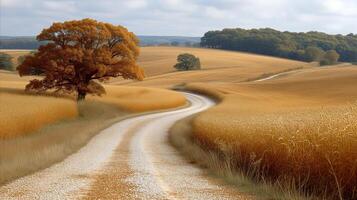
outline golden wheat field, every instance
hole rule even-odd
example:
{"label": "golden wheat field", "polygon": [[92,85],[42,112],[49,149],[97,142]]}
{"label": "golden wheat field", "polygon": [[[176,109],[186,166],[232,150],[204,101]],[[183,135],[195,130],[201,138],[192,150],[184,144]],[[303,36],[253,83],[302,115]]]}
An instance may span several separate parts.
{"label": "golden wheat field", "polygon": [[256,179],[277,181],[300,188],[305,192],[334,199],[341,197],[348,199],[356,198],[357,172],[357,103],[357,92],[354,86],[357,82],[357,69],[354,65],[349,67],[333,67],[308,69],[287,75],[283,77],[263,82],[254,82],[238,84],[194,84],[188,85],[189,89],[206,93],[212,95],[221,100],[220,104],[197,117],[193,120],[194,136],[202,148],[227,155],[233,168],[250,175]]}
{"label": "golden wheat field", "polygon": [[29,133],[36,130],[44,125],[52,123],[59,120],[73,118],[77,116],[78,114],[76,103],[69,99],[30,95],[9,93],[7,92],[2,92],[0,95],[1,112],[0,119],[0,139],[5,139],[15,137],[24,134]]}
{"label": "golden wheat field", "polygon": [[[186,85],[186,89],[208,94],[218,100],[218,105],[192,119],[193,136],[202,149],[223,155],[224,162],[231,164],[231,169],[242,172],[256,180],[260,180],[284,183],[285,187],[296,188],[304,193],[317,195],[332,199],[342,197],[347,199],[356,198],[357,194],[356,184],[357,176],[357,103],[357,66],[347,66],[318,67],[313,63],[307,63],[272,57],[218,50],[174,47],[143,47],[139,59],[139,65],[143,66],[148,76],[142,83],[117,79],[106,84],[107,95],[100,97],[90,97],[90,99],[109,103],[131,111],[144,111],[182,105],[186,102],[183,97],[165,90],[144,88],[141,86],[149,86],[157,88],[168,88],[177,85]],[[177,55],[185,52],[192,53],[201,58],[202,70],[183,72],[174,72],[173,67]],[[12,74],[0,73],[3,83],[11,83],[7,88],[22,86]],[[258,82],[253,80],[277,73],[290,70],[290,72],[274,79]]]}
{"label": "golden wheat field", "polygon": [[[279,58],[252,54],[228,51],[197,48],[173,47],[141,47],[141,53],[138,64],[143,67],[148,77],[144,81],[139,82],[116,80],[111,81],[111,84],[119,84],[139,86],[145,86],[167,88],[175,85],[192,82],[241,82],[250,79],[289,70],[300,68],[311,68],[313,65],[302,62]],[[192,53],[200,58],[202,69],[198,71],[176,72],[173,66],[176,62],[176,57],[181,53],[186,53],[184,52]]]}
{"label": "golden wheat field", "polygon": [[185,105],[186,101],[185,97],[178,93],[168,90],[162,89],[141,87],[129,86],[119,86],[105,85],[106,94],[101,97],[89,97],[89,99],[116,105],[120,108],[128,111],[135,112],[141,112],[172,108],[181,106]]}
{"label": "golden wheat field", "polygon": [[[0,72],[0,79],[8,81],[0,81],[0,108],[1,112],[0,119],[0,124],[2,128],[0,131],[0,138],[3,139],[15,137],[21,135],[30,133],[38,129],[43,126],[60,120],[73,118],[78,115],[75,99],[67,98],[54,97],[50,95],[30,95],[23,92],[27,78],[19,78],[15,73]],[[99,101],[105,103],[112,104],[116,106],[120,109],[132,112],[141,112],[172,108],[185,105],[186,100],[183,95],[172,91],[162,89],[127,86],[112,86],[105,86],[107,93],[101,97],[87,96],[90,101]],[[166,98],[159,98],[164,96]]]}
{"label": "golden wheat field", "polygon": [[277,71],[280,68],[300,67],[304,62],[295,61],[273,57],[239,52],[219,50],[198,48],[178,47],[142,47],[140,56],[138,62],[138,64],[144,68],[147,75],[149,77],[156,75],[165,74],[169,72],[174,72],[173,64],[176,64],[176,59],[179,54],[184,53],[191,53],[200,58],[201,64],[203,69],[231,68],[234,67],[247,67],[247,66],[255,68],[259,67],[270,68],[274,67]]}

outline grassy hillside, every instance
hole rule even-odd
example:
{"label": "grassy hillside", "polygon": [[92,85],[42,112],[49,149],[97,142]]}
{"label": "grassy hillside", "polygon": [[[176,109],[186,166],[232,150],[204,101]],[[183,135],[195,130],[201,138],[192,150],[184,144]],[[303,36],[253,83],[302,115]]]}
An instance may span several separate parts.
{"label": "grassy hillside", "polygon": [[[0,71],[0,79],[5,81],[0,81],[0,107],[2,111],[0,116],[1,122],[0,139],[9,138],[32,132],[47,124],[63,119],[73,118],[77,116],[77,107],[74,98],[61,98],[61,96],[55,97],[51,95],[32,95],[28,94],[23,91],[27,81],[28,77],[24,79],[20,78],[16,74],[2,71]],[[100,97],[89,96],[88,100],[97,101],[114,105],[120,109],[132,112],[142,112],[162,109],[166,109],[184,105],[186,101],[184,97],[178,93],[167,90],[149,88],[122,86],[112,86],[105,86],[107,94]],[[168,98],[157,98],[163,96]]]}
{"label": "grassy hillside", "polygon": [[[148,72],[154,75],[141,82],[115,82],[115,84],[146,85],[157,87],[169,87],[179,84],[188,83],[186,88],[205,93],[220,99],[219,105],[195,117],[192,122],[193,128],[192,136],[202,149],[226,156],[221,162],[222,168],[229,170],[226,174],[237,173],[243,173],[256,180],[270,181],[278,185],[284,183],[285,189],[291,191],[295,188],[301,188],[300,192],[332,198],[337,198],[341,195],[346,198],[355,198],[354,194],[357,177],[355,160],[357,160],[356,154],[350,153],[357,150],[356,131],[357,114],[356,109],[357,91],[354,87],[357,83],[357,67],[353,65],[339,65],[327,67],[317,67],[313,64],[249,54],[200,49],[164,48],[152,48],[152,61],[147,57],[150,66],[159,66]],[[154,69],[168,70],[174,61],[166,59],[178,51],[183,51],[193,53],[201,58],[203,65],[203,70],[186,72],[171,72],[159,75]],[[249,81],[283,71],[291,70],[301,68],[273,79],[259,82]],[[160,50],[166,53],[161,58],[159,54]]]}
{"label": "grassy hillside", "polygon": [[[273,57],[219,50],[196,48],[170,47],[145,47],[141,49],[141,54],[139,58],[139,65],[143,67],[145,70],[147,77],[143,82],[121,81],[120,80],[112,81],[113,84],[124,84],[140,86],[169,87],[173,85],[191,82],[209,81],[210,82],[239,82],[255,77],[287,70],[311,66],[307,63],[278,58]],[[177,55],[185,52],[194,54],[200,58],[202,67],[201,71],[176,72],[173,66],[176,62]]]}
{"label": "grassy hillside", "polygon": [[[25,93],[24,88],[29,79],[36,77],[24,77],[20,78],[16,73],[5,71],[0,71],[0,159],[0,185],[17,178],[47,167],[62,160],[82,147],[95,135],[108,126],[124,118],[139,112],[155,111],[161,109],[167,109],[185,105],[186,99],[180,94],[172,91],[152,88],[135,87],[127,86],[115,86],[105,85],[107,94],[102,97],[94,97],[88,96],[88,100],[84,101],[77,105],[74,98],[70,96],[46,94],[40,95]],[[163,96],[167,98],[159,98]]]}
{"label": "grassy hillside", "polygon": [[[205,70],[212,70],[216,69],[218,70],[208,72],[207,76],[211,76],[211,72],[215,73],[219,72],[223,69],[228,71],[219,73],[223,75],[230,74],[234,77],[240,76],[242,79],[252,77],[247,74],[252,73],[254,77],[258,73],[276,72],[280,70],[283,70],[305,66],[306,63],[297,61],[253,54],[211,49],[180,47],[142,47],[138,62],[138,64],[144,68],[147,78],[158,75],[161,75],[177,71],[173,67],[176,63],[177,56],[182,53],[191,53],[200,58],[202,67]],[[1,50],[1,51],[13,56],[16,65],[18,56],[24,55],[31,51]],[[217,76],[217,80],[223,80],[223,76]],[[198,72],[189,72],[194,74]]]}
{"label": "grassy hillside", "polygon": [[[149,86],[163,88],[186,84],[187,89],[206,93],[220,100],[218,105],[193,118],[191,136],[199,147],[212,155],[218,155],[220,164],[224,166],[224,170],[229,170],[226,174],[243,173],[253,179],[284,183],[285,189],[300,188],[303,193],[313,193],[327,197],[336,198],[340,195],[346,198],[355,198],[354,194],[357,177],[357,167],[355,163],[357,146],[356,136],[357,128],[356,124],[357,116],[356,108],[357,92],[354,87],[357,83],[357,67],[352,65],[324,67],[317,67],[313,64],[265,56],[235,52],[208,49],[169,47],[146,47],[141,49],[139,64],[145,68],[148,77],[142,82],[125,81],[118,79],[111,81],[107,88],[108,94],[101,100],[131,109],[141,107],[133,106],[142,102],[144,108],[149,101],[154,108],[163,104],[157,94],[149,94],[146,88],[138,88],[129,92],[128,86]],[[200,58],[202,63],[202,70],[185,72],[175,72],[172,67],[176,61],[176,55],[185,52],[192,53]],[[288,70],[294,70],[274,79],[258,82],[252,80]],[[10,82],[14,85],[16,79],[13,74],[2,72],[0,77],[3,82]],[[183,102],[178,98],[162,93],[171,103]],[[139,100],[132,101],[132,95],[143,95]],[[126,85],[120,89],[113,85]]]}
{"label": "grassy hillside", "polygon": [[17,136],[27,134],[32,132],[40,128],[45,125],[64,119],[69,119],[77,117],[78,113],[76,103],[68,99],[48,97],[44,96],[34,96],[17,93],[5,92],[1,92],[0,95],[1,115],[0,116],[0,140],[3,139],[13,138]]}

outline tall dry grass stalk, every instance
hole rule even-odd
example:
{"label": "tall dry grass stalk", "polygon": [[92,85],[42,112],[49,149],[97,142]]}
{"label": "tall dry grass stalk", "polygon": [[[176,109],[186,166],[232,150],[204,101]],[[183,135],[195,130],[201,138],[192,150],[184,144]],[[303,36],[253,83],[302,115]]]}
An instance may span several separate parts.
{"label": "tall dry grass stalk", "polygon": [[239,115],[220,117],[215,116],[212,112],[201,115],[193,120],[193,135],[194,139],[204,151],[212,151],[219,155],[219,160],[230,163],[237,170],[256,180],[274,183],[279,183],[284,187],[288,185],[295,188],[303,193],[313,194],[327,199],[357,199],[357,104],[352,104],[348,106],[339,106],[320,109],[299,109],[294,112],[290,111],[282,111],[274,113],[262,113],[254,115]]}

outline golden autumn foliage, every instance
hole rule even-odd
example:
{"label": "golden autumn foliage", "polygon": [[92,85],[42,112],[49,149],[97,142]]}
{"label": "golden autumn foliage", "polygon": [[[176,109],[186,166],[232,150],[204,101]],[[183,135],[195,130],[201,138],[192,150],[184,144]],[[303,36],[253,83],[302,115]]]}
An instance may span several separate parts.
{"label": "golden autumn foliage", "polygon": [[111,77],[116,77],[120,76],[126,79],[133,79],[142,80],[144,77],[144,72],[136,63],[139,54],[138,39],[134,34],[123,27],[101,22],[91,19],[67,21],[62,23],[53,23],[51,27],[45,29],[37,36],[37,40],[42,41],[50,41],[46,45],[42,45],[34,55],[26,57],[25,61],[17,68],[21,76],[35,74],[44,76],[43,80],[34,79],[26,86],[26,90],[43,91],[53,89],[56,91],[73,92],[77,92],[78,96],[78,100],[84,99],[87,93],[99,95],[103,94],[106,90],[97,82],[105,80]]}

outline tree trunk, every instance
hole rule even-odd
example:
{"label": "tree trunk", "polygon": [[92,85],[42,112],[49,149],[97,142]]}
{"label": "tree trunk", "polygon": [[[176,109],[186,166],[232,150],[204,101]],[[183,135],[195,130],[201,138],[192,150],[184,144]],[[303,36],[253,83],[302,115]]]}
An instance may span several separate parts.
{"label": "tree trunk", "polygon": [[86,93],[85,91],[78,90],[77,93],[77,101],[81,101],[85,99]]}

